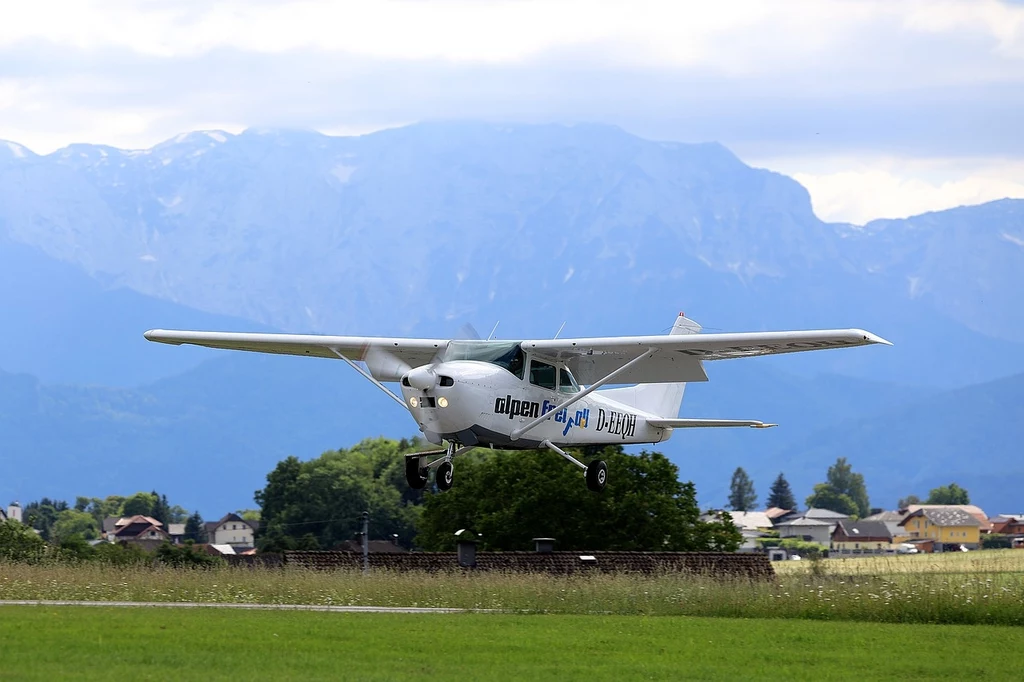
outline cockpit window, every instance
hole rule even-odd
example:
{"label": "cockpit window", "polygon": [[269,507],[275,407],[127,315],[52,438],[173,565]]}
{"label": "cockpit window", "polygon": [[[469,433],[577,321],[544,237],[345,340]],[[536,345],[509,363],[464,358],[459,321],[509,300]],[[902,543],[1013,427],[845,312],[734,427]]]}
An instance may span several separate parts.
{"label": "cockpit window", "polygon": [[556,371],[554,366],[536,359],[532,359],[530,365],[530,383],[543,388],[554,390],[556,386]]}
{"label": "cockpit window", "polygon": [[559,369],[559,384],[558,391],[564,393],[575,393],[579,391],[579,387],[571,373],[564,367]]}
{"label": "cockpit window", "polygon": [[525,363],[525,356],[518,342],[496,341],[453,341],[448,344],[444,357],[444,361],[468,360],[485,362],[499,366],[510,372],[518,378],[522,380]]}

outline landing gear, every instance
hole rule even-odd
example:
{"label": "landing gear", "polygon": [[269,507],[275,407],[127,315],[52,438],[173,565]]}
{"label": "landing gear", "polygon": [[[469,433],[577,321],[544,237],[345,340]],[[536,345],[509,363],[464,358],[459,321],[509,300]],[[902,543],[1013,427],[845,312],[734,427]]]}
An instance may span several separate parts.
{"label": "landing gear", "polygon": [[607,467],[605,461],[595,460],[589,466],[584,464],[574,457],[555,445],[549,440],[543,440],[541,445],[560,455],[568,461],[583,470],[587,487],[592,491],[597,492],[601,492],[605,487],[607,480]]}
{"label": "landing gear", "polygon": [[[452,459],[473,449],[476,446],[459,446],[454,443],[450,443],[447,449],[416,453],[405,455],[406,479],[411,489],[423,489],[427,484],[430,469],[436,469],[435,482],[441,492],[450,490],[453,484],[453,470]],[[424,465],[424,460],[433,459]]]}
{"label": "landing gear", "polygon": [[437,468],[435,480],[438,489],[443,492],[450,490],[453,484],[453,466],[451,462],[446,459]]}
{"label": "landing gear", "polygon": [[585,470],[585,478],[588,489],[595,492],[601,492],[605,487],[607,480],[607,466],[605,462],[600,460],[595,460],[588,465]]}
{"label": "landing gear", "polygon": [[429,468],[422,466],[422,461],[423,457],[420,455],[407,455],[405,459],[405,468],[407,483],[411,489],[422,489],[426,486],[428,479],[428,474]]}

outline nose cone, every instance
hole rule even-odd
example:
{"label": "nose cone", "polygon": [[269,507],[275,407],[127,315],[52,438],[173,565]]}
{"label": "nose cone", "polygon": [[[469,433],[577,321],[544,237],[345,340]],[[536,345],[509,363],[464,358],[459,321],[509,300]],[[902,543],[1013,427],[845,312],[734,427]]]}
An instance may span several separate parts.
{"label": "nose cone", "polygon": [[436,374],[427,366],[415,368],[409,371],[404,378],[408,385],[414,388],[425,391],[431,389],[435,386],[437,379]]}

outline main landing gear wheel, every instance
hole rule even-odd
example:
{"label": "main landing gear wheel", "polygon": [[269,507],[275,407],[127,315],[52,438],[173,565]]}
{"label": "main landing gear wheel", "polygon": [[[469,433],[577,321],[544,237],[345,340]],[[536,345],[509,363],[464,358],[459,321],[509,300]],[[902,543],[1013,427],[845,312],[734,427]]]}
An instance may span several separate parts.
{"label": "main landing gear wheel", "polygon": [[605,487],[607,480],[607,467],[605,462],[600,460],[595,460],[586,467],[585,474],[586,484],[589,490],[596,492],[601,492]]}
{"label": "main landing gear wheel", "polygon": [[453,484],[453,464],[449,461],[444,461],[437,467],[436,474],[436,484],[439,490],[444,491],[450,490]]}
{"label": "main landing gear wheel", "polygon": [[406,473],[407,483],[411,489],[422,489],[426,486],[428,479],[428,469],[421,466],[421,458],[417,457],[406,457],[405,466],[406,464]]}

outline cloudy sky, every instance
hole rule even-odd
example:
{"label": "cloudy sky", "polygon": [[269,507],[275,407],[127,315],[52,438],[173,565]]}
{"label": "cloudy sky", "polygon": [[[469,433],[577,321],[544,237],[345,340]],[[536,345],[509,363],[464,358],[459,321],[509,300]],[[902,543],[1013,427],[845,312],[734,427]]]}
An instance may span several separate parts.
{"label": "cloudy sky", "polygon": [[643,137],[684,141],[721,141],[749,163],[791,174],[809,188],[817,212],[825,219],[861,222],[1011,196],[1024,197],[1024,2],[987,0],[821,0],[682,2],[571,0],[393,0],[389,1],[157,0],[44,0],[7,5],[0,29],[0,136],[43,154],[76,141],[143,149],[185,130],[281,126],[311,128],[334,134],[358,134],[424,119],[615,123]]}

